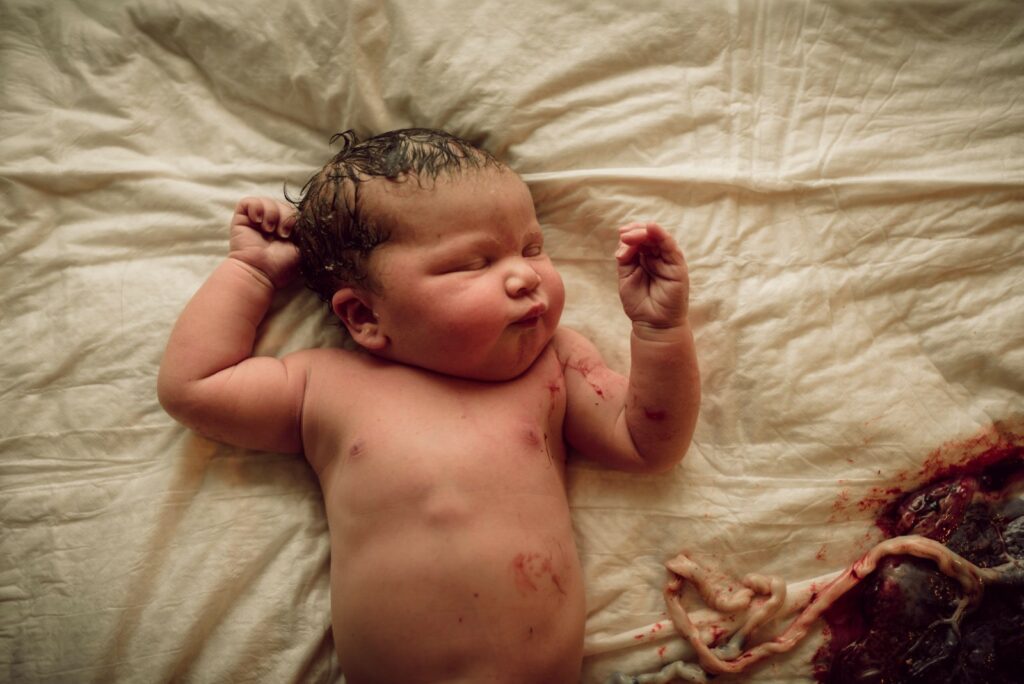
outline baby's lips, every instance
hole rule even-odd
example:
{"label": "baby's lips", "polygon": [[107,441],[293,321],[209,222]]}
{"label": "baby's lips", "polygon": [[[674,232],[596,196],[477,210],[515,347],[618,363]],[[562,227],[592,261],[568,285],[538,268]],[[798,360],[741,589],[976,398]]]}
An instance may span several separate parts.
{"label": "baby's lips", "polygon": [[542,303],[537,303],[530,307],[530,309],[522,316],[517,319],[516,322],[520,322],[531,321],[539,318],[547,312],[548,307]]}

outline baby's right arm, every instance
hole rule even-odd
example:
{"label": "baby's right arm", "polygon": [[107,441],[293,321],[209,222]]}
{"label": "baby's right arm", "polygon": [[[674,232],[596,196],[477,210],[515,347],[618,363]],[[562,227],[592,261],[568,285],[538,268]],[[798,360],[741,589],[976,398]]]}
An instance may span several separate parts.
{"label": "baby's right arm", "polygon": [[158,397],[167,412],[180,422],[211,438],[248,448],[291,453],[302,452],[301,411],[306,381],[305,355],[299,354],[281,359],[251,356],[258,327],[270,306],[275,290],[287,284],[295,275],[298,259],[297,248],[285,239],[294,227],[294,211],[290,206],[265,198],[245,198],[237,204],[232,222],[229,255],[191,299],[175,325],[161,363],[158,382]]}

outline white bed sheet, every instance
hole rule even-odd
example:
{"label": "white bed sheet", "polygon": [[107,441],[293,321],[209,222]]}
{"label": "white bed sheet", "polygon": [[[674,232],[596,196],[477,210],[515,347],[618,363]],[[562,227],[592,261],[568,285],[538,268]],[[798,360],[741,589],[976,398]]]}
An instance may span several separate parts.
{"label": "white bed sheet", "polygon": [[[209,3],[193,0],[68,1],[8,0],[0,5],[0,602],[0,679],[23,682],[340,681],[329,633],[326,532],[316,479],[301,459],[240,451],[198,438],[172,422],[156,404],[155,378],[163,343],[180,309],[225,252],[227,217],[238,196],[297,188],[326,158],[330,134],[348,128],[376,132],[410,125],[443,127],[477,139],[521,172],[531,187],[569,298],[564,323],[588,333],[614,366],[627,371],[627,322],[618,305],[611,253],[619,223],[648,218],[669,227],[689,256],[704,397],[696,439],[687,459],[667,477],[612,473],[578,461],[571,467],[570,494],[588,593],[586,682],[601,682],[614,670],[650,670],[683,651],[678,639],[621,649],[614,639],[662,617],[663,561],[685,547],[735,572],[778,572],[795,584],[828,575],[856,557],[873,540],[873,508],[856,504],[890,487],[912,487],[927,456],[955,460],[994,441],[1019,441],[1024,405],[1024,20],[1017,2],[640,2],[348,1]],[[297,286],[276,306],[259,342],[260,354],[338,343],[337,332],[313,296]],[[739,680],[806,682],[817,638]]]}

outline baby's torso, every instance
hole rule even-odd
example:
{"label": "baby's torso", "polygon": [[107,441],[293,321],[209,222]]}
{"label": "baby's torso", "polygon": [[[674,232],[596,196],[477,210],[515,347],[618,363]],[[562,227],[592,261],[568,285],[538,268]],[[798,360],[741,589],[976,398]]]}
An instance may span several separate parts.
{"label": "baby's torso", "polygon": [[330,529],[332,608],[336,645],[348,681],[493,681],[570,682],[578,677],[585,609],[582,582],[565,493],[565,449],[562,438],[565,394],[561,365],[550,347],[526,374],[505,384],[462,381],[360,356],[326,352],[313,369],[307,389],[303,433],[307,457],[320,476]]}

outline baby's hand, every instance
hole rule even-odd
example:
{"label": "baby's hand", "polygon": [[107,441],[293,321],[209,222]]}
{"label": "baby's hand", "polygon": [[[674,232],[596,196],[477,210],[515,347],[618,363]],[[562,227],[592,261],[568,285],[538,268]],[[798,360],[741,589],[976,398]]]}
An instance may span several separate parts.
{"label": "baby's hand", "polygon": [[237,203],[231,223],[229,256],[245,263],[266,275],[276,288],[284,287],[295,277],[299,257],[297,248],[289,239],[295,224],[296,215],[293,206],[266,197],[245,197]]}
{"label": "baby's hand", "polygon": [[687,321],[689,292],[688,270],[683,254],[669,233],[656,223],[634,222],[619,228],[620,243],[615,255],[618,265],[619,291],[626,315],[634,322],[657,328],[667,328],[681,325]]}

